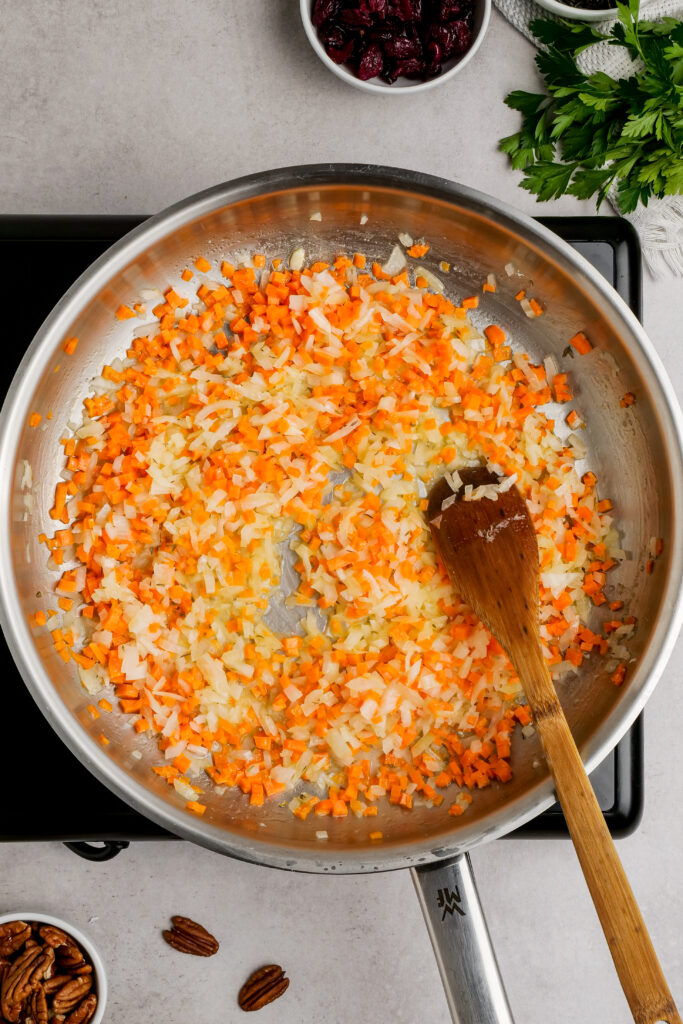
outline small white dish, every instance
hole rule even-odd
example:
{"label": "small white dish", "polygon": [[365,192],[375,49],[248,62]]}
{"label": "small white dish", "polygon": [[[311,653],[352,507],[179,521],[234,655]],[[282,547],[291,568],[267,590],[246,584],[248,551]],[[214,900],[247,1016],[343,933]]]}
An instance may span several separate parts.
{"label": "small white dish", "polygon": [[59,928],[73,938],[87,956],[93,966],[94,990],[97,995],[97,1008],[89,1024],[101,1024],[103,1019],[107,1000],[107,982],[104,964],[98,952],[91,939],[70,922],[54,916],[34,911],[15,911],[8,914],[0,915],[0,926],[13,921],[38,922]]}
{"label": "small white dish", "polygon": [[589,22],[593,22],[604,21],[611,18],[616,18],[617,14],[616,7],[612,8],[596,9],[573,7],[555,0],[535,0],[539,5],[559,17],[571,20],[579,20]]}
{"label": "small white dish", "polygon": [[318,36],[317,30],[312,21],[312,0],[300,0],[300,10],[303,26],[311,46],[325,66],[339,78],[351,85],[366,92],[387,95],[411,95],[428,90],[453,78],[473,57],[483,41],[489,22],[491,10],[491,0],[475,0],[474,20],[472,27],[472,43],[468,51],[460,57],[451,58],[444,62],[442,74],[425,82],[400,77],[393,83],[387,83],[378,78],[364,81],[356,77],[351,70],[344,65],[336,64],[328,55]]}

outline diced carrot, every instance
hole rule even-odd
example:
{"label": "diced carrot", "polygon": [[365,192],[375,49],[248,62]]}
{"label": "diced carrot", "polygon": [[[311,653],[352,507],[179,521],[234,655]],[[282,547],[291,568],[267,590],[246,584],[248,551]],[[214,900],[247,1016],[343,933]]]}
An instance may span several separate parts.
{"label": "diced carrot", "polygon": [[123,712],[129,714],[134,713],[138,713],[141,709],[142,704],[140,699],[122,699],[118,702]]}
{"label": "diced carrot", "polygon": [[572,397],[571,392],[567,384],[567,374],[557,374],[553,377],[552,386],[555,399],[558,403],[562,403],[570,401]]}
{"label": "diced carrot", "polygon": [[484,333],[492,346],[503,345],[506,339],[505,332],[497,325],[493,324],[484,328]]}
{"label": "diced carrot", "polygon": [[126,305],[122,304],[117,308],[115,315],[117,319],[122,320],[130,319],[135,317],[136,315],[133,309]]}
{"label": "diced carrot", "polygon": [[621,663],[617,668],[611,677],[611,681],[616,685],[621,685],[625,678],[626,671],[626,667],[624,663]]}
{"label": "diced carrot", "polygon": [[592,345],[583,331],[578,332],[569,339],[569,344],[580,354],[586,354],[592,349]]}

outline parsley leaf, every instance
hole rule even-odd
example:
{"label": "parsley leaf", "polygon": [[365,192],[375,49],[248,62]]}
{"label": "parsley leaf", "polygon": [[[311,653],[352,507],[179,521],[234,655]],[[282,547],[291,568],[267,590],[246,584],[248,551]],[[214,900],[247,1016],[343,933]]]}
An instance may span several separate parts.
{"label": "parsley leaf", "polygon": [[[646,205],[650,197],[683,193],[683,21],[668,16],[657,22],[638,20],[639,0],[617,1],[618,20],[607,35],[584,23],[538,18],[530,26],[542,46],[535,59],[548,93],[511,92],[506,98],[507,105],[521,113],[521,130],[499,141],[499,148],[508,155],[513,169],[525,171],[521,186],[544,201],[567,193],[582,198],[595,197],[598,208],[615,182],[621,212],[632,212],[639,204]],[[626,78],[614,79],[603,71],[585,76],[575,61],[580,52],[600,41],[626,48],[639,69]]]}
{"label": "parsley leaf", "polygon": [[551,161],[538,161],[527,169],[526,175],[521,184],[523,188],[537,195],[539,200],[543,201],[558,198],[567,191],[571,177],[577,165],[571,164],[556,163]]}
{"label": "parsley leaf", "polygon": [[530,24],[530,29],[543,45],[556,48],[559,52],[565,52],[575,55],[583,49],[597,41],[607,38],[588,24],[579,22],[572,22],[568,31],[566,22],[536,18]]}

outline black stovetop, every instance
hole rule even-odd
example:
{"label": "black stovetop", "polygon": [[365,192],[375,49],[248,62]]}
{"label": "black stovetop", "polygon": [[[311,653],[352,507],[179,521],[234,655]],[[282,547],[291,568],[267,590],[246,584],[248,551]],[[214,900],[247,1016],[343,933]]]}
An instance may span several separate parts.
{"label": "black stovetop", "polygon": [[[4,669],[3,723],[5,764],[19,768],[6,777],[0,811],[0,841],[24,840],[105,841],[174,837],[118,799],[86,770],[47,724],[22,682],[0,634],[0,666]],[[145,218],[141,217],[27,216],[0,216],[0,267],[4,292],[22,312],[21,335],[6,336],[0,368],[0,387],[4,396],[25,348],[49,311],[74,280],[106,248]],[[611,282],[639,318],[641,314],[641,259],[637,239],[628,222],[615,218],[580,217],[576,218],[539,218],[543,223],[573,245]],[[638,826],[643,804],[642,717],[592,776],[593,785],[613,836],[623,836]],[[564,836],[568,834],[561,810],[557,805],[513,833],[512,837]],[[59,788],[44,800],[45,779],[59,777]],[[35,286],[35,265],[50,267],[50,274],[41,276],[39,293]],[[103,856],[111,855],[119,844],[109,844]]]}

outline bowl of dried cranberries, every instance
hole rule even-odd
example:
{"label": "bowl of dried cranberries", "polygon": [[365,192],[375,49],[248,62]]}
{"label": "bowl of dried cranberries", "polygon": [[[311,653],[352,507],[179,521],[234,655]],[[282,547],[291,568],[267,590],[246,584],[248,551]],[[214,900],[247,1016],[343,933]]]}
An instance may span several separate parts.
{"label": "bowl of dried cranberries", "polygon": [[309,41],[322,62],[341,79],[365,91],[403,94],[426,90],[449,79],[466,65],[482,42],[490,18],[491,0],[300,0],[301,17]]}

